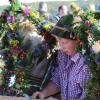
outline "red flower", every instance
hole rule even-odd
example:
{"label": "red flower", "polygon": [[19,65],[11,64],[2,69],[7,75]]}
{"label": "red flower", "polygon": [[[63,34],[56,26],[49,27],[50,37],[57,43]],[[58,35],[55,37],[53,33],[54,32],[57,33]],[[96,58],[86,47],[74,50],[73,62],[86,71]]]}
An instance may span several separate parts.
{"label": "red flower", "polygon": [[24,71],[24,67],[21,67],[19,68],[20,72]]}
{"label": "red flower", "polygon": [[16,72],[15,70],[12,70],[8,73],[13,74],[17,73]]}
{"label": "red flower", "polygon": [[4,10],[1,15],[2,16],[7,16],[7,12]]}
{"label": "red flower", "polygon": [[18,56],[20,58],[18,59],[24,60],[26,57],[26,53],[22,51],[23,52],[20,52]]}
{"label": "red flower", "polygon": [[86,26],[90,27],[91,25],[90,21],[86,20],[85,23]]}

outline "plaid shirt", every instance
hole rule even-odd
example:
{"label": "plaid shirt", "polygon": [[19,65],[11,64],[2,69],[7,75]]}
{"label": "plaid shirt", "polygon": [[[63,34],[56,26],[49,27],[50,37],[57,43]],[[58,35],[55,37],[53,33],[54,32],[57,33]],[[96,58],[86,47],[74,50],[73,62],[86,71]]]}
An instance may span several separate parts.
{"label": "plaid shirt", "polygon": [[[51,81],[56,84],[59,89],[60,89],[61,93],[62,100],[84,100],[85,94],[85,89],[87,81],[91,78],[91,74],[89,69],[87,65],[84,63],[84,59],[82,55],[79,53],[77,53],[72,57],[71,58],[62,52],[59,52],[58,55],[57,59],[58,63],[58,67],[55,67],[53,71],[52,72],[52,76]],[[81,99],[78,99],[79,98]]]}

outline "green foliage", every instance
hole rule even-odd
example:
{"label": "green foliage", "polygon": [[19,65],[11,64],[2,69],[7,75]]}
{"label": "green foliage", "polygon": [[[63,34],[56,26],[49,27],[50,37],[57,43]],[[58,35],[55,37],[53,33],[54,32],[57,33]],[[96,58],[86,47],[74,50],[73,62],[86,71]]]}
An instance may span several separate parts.
{"label": "green foliage", "polygon": [[97,53],[96,53],[92,51],[92,46],[95,44],[93,43],[99,40],[100,42],[100,19],[99,15],[100,17],[100,12],[95,12],[87,10],[89,11],[85,12],[84,13],[81,9],[80,11],[80,8],[75,5],[72,5],[73,11],[76,16],[80,16],[82,20],[81,21],[78,27],[74,28],[73,30],[74,34],[75,32],[77,37],[78,37],[78,41],[79,39],[83,44],[84,45],[80,47],[80,46],[77,48],[79,52],[84,53],[81,51],[85,50],[85,52],[88,56],[88,63],[89,67],[91,70],[92,74],[92,78],[88,83],[88,85],[86,89],[87,90],[86,99],[87,100],[99,100],[100,94],[100,51]]}

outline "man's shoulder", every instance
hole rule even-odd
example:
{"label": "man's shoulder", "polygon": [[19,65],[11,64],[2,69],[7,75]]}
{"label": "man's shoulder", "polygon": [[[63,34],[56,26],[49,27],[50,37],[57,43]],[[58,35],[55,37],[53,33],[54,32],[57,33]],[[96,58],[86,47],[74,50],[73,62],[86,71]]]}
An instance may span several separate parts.
{"label": "man's shoulder", "polygon": [[80,58],[79,62],[78,60],[78,65],[80,68],[80,70],[86,72],[86,71],[90,72],[90,69],[88,65],[88,57],[85,55],[81,55]]}
{"label": "man's shoulder", "polygon": [[58,14],[53,17],[56,18],[58,21],[60,18],[60,16]]}
{"label": "man's shoulder", "polygon": [[57,23],[58,22],[60,18],[59,14],[58,14],[51,16],[51,21],[55,23]]}

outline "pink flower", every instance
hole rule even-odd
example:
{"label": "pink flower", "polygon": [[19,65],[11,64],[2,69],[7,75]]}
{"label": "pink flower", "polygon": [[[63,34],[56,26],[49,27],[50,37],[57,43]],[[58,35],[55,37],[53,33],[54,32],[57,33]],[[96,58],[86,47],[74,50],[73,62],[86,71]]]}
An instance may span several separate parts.
{"label": "pink flower", "polygon": [[86,20],[85,23],[86,26],[90,27],[91,25],[90,21]]}
{"label": "pink flower", "polygon": [[88,35],[93,31],[90,30],[86,30],[86,32]]}
{"label": "pink flower", "polygon": [[24,11],[23,9],[24,15],[25,16],[29,16],[30,14],[29,8],[27,7],[25,7]]}

